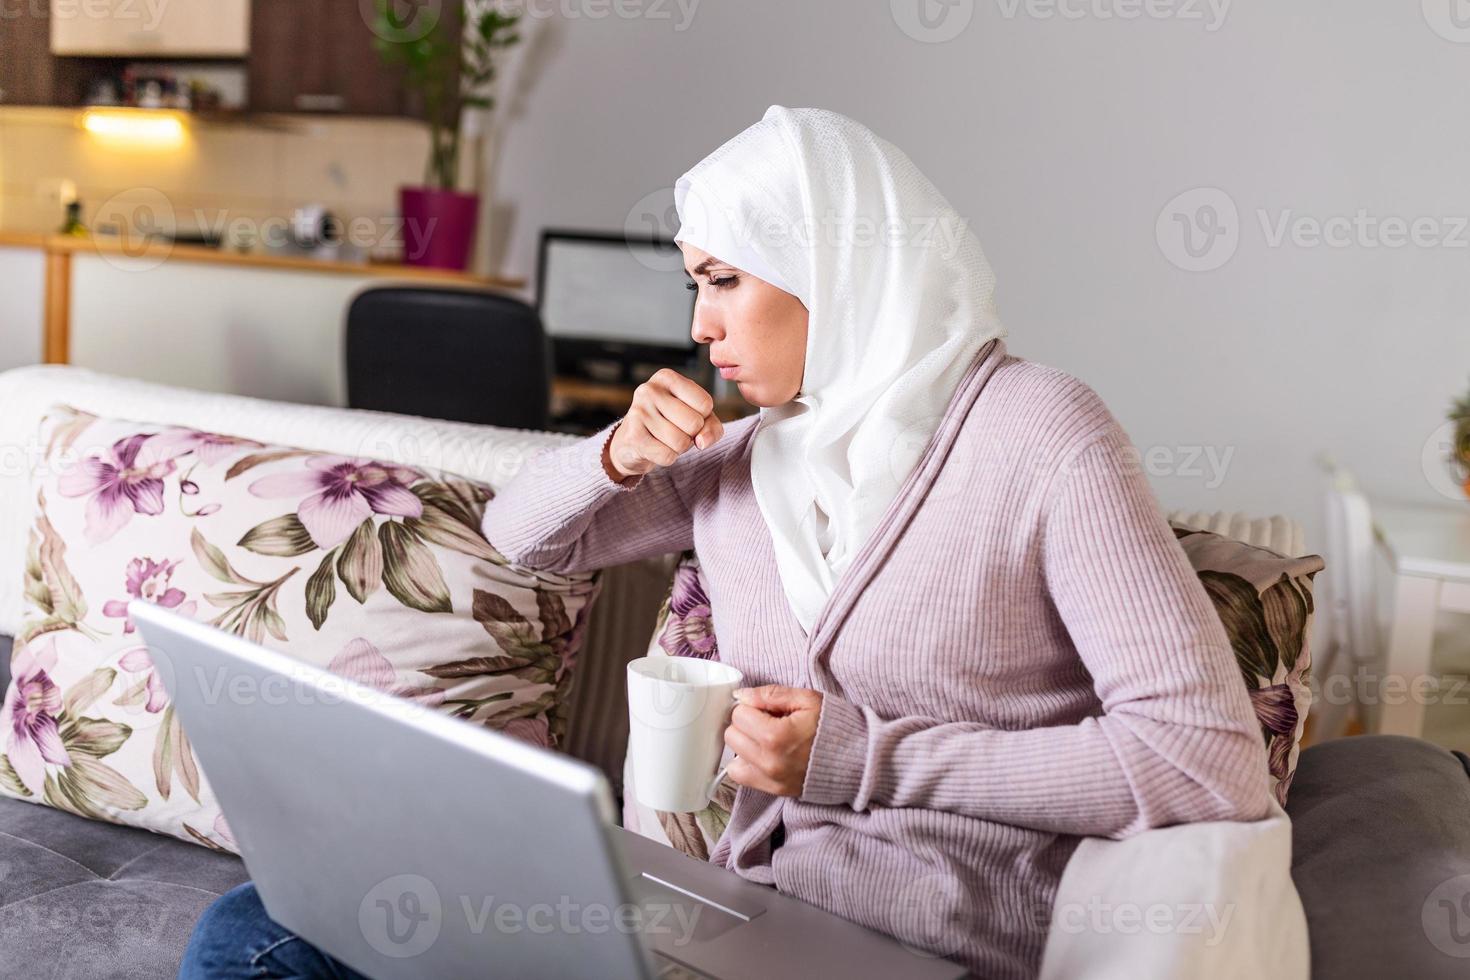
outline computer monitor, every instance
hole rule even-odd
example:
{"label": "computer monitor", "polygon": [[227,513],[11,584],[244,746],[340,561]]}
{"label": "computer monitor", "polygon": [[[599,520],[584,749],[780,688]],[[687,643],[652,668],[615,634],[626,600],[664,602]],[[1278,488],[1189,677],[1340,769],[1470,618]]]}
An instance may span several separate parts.
{"label": "computer monitor", "polygon": [[538,270],[537,310],[555,352],[558,373],[597,377],[601,380],[642,381],[640,365],[687,365],[696,359],[698,348],[690,336],[694,294],[685,288],[687,279],[680,250],[672,240],[554,229],[542,232]]}

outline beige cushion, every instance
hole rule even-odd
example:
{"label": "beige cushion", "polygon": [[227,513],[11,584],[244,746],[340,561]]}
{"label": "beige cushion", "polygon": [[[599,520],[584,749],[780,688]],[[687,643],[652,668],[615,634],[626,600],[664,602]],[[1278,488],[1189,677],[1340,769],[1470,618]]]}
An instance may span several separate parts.
{"label": "beige cushion", "polygon": [[1299,523],[1280,515],[1262,518],[1255,518],[1236,512],[1201,512],[1175,509],[1167,514],[1168,521],[1211,532],[1247,544],[1270,549],[1288,557],[1302,556],[1306,552],[1304,533]]}

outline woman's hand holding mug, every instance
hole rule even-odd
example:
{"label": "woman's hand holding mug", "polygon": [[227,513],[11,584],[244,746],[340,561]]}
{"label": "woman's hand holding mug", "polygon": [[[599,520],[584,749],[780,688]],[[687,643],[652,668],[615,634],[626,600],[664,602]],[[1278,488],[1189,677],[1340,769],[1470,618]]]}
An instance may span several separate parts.
{"label": "woman's hand holding mug", "polygon": [[723,741],[736,755],[729,765],[728,774],[736,783],[774,795],[796,797],[802,793],[822,704],[823,695],[817,691],[774,685],[739,689],[734,694],[737,703]]}
{"label": "woman's hand holding mug", "polygon": [[603,463],[610,477],[619,483],[657,468],[668,466],[691,447],[706,448],[723,436],[723,425],[715,414],[713,397],[695,382],[668,368],[662,368],[635,390],[631,405],[604,450]]}

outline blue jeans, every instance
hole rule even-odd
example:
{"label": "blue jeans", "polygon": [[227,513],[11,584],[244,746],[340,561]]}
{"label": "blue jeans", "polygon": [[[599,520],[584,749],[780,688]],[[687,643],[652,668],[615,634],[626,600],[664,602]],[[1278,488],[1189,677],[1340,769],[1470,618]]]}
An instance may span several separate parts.
{"label": "blue jeans", "polygon": [[194,927],[180,967],[179,980],[285,980],[368,980],[363,976],[270,919],[252,883],[247,882],[222,895],[206,909]]}

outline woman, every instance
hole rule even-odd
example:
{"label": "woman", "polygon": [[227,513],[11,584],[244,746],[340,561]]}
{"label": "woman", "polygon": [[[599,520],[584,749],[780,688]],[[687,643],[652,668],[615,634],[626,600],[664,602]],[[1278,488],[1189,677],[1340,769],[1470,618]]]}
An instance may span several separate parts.
{"label": "woman", "polygon": [[[485,535],[509,560],[567,573],[695,547],[702,563],[720,655],[748,678],[726,734],[739,792],[712,862],[994,978],[1036,975],[1060,875],[1082,835],[1116,838],[1186,820],[1257,820],[1268,812],[1265,751],[1223,627],[1161,513],[1125,432],[1091,388],[1062,372],[1008,355],[993,304],[994,279],[974,235],[903,153],[852,120],[828,111],[777,107],[685,174],[676,185],[680,247],[697,296],[691,334],[760,414],[723,427],[707,391],[669,370],[638,388],[626,415],[594,436],[539,456],[485,508]],[[290,946],[246,888],[223,914],[205,913],[186,958],[185,976],[199,951]],[[321,970],[342,968],[316,953]]]}
{"label": "woman", "polygon": [[483,523],[487,538],[513,561],[560,571],[591,569],[694,547],[706,581],[719,653],[748,679],[725,740],[738,756],[729,773],[741,787],[712,862],[996,978],[1036,975],[1058,880],[1081,835],[1121,838],[1147,828],[1185,821],[1261,819],[1269,811],[1266,752],[1225,631],[1160,510],[1125,432],[1091,388],[1060,371],[1008,355],[993,304],[994,276],[966,224],[901,151],[837,113],[775,106],[676,183],[680,246],[697,295],[691,334],[760,414],[722,427],[704,390],[670,371],[639,387],[626,416],[594,437],[544,455],[489,503]]}

